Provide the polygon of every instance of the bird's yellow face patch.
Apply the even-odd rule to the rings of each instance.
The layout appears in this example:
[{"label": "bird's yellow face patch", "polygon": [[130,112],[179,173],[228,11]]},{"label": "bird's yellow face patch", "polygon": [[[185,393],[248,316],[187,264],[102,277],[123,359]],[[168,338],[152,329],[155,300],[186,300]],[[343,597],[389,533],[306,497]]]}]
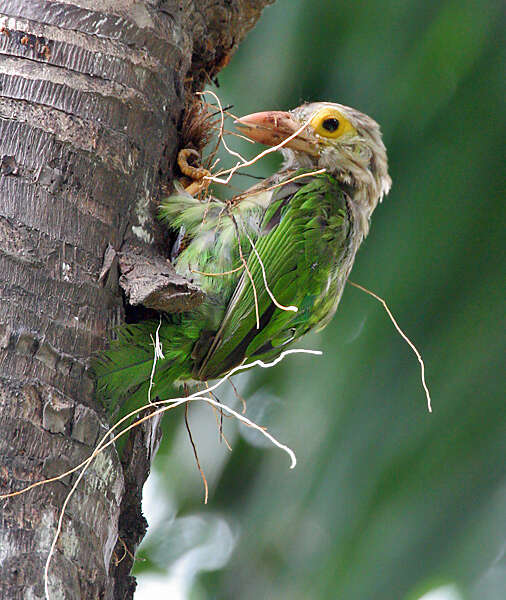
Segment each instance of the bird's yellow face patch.
[{"label": "bird's yellow face patch", "polygon": [[356,133],[355,129],[344,115],[336,109],[331,107],[326,107],[321,110],[311,119],[310,124],[317,135],[325,138],[336,139],[347,133]]}]

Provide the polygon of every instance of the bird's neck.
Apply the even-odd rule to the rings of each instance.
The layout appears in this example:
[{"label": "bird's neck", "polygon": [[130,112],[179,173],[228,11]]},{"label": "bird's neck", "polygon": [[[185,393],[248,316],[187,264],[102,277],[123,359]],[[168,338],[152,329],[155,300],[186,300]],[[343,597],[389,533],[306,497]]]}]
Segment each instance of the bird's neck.
[{"label": "bird's neck", "polygon": [[386,192],[380,177],[376,177],[369,168],[370,156],[354,155],[351,151],[338,159],[330,153],[324,153],[317,159],[305,153],[297,152],[290,149],[282,149],[284,161],[279,175],[284,175],[300,168],[314,170],[325,168],[327,172],[340,182],[351,203],[357,232],[360,237],[365,237],[369,229],[369,221],[373,211]]}]

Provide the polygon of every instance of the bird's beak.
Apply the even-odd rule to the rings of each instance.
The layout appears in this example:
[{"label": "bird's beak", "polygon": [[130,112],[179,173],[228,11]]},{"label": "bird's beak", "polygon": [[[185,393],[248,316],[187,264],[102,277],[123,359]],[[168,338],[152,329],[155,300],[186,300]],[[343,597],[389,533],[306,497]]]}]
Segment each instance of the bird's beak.
[{"label": "bird's beak", "polygon": [[[252,114],[242,117],[234,122],[235,127],[243,134],[251,140],[270,146],[276,146],[300,130],[303,124],[295,120],[290,113],[281,111],[266,111]],[[308,124],[304,129],[283,146],[295,150],[315,156],[319,153],[316,139],[310,137],[307,130],[311,126]]]}]

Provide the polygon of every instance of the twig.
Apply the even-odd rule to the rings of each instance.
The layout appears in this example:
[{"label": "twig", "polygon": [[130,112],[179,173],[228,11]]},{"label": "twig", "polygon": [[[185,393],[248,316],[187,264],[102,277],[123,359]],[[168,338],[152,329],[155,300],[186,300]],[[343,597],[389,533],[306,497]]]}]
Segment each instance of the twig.
[{"label": "twig", "polygon": [[[321,174],[326,172],[325,167],[319,170],[302,173],[286,180],[282,181],[267,188],[262,188],[261,192],[267,192],[287,185],[292,182],[305,177]],[[237,195],[232,199],[235,204],[252,195],[256,195],[259,191],[257,187],[253,187],[253,189],[249,190]],[[242,176],[252,176],[246,173],[237,173],[237,175]],[[264,179],[263,177],[259,177],[259,179]]]},{"label": "twig", "polygon": [[[219,431],[219,436],[220,442],[223,440],[229,451],[232,451],[232,448],[225,435],[223,429],[223,420],[225,415],[221,409],[218,411],[213,407],[211,407],[215,416]],[[220,401],[216,394],[211,392],[212,397],[217,400]],[[231,417],[231,415],[227,415],[227,419]],[[219,411],[219,417],[217,416]]]},{"label": "twig", "polygon": [[[136,561],[140,560],[133,555],[128,548],[124,540],[120,537],[118,537],[118,541],[122,544],[123,548],[123,554],[120,558],[116,558],[115,562],[116,566],[120,564],[125,558],[127,555],[133,560],[131,561]],[[146,559],[142,559],[143,561]]]},{"label": "twig", "polygon": [[185,424],[193,451],[197,466],[203,481],[205,493],[204,496],[204,504],[207,504],[208,498],[208,484],[204,473],[200,463],[198,455],[196,446],[194,442],[189,423],[188,416],[188,410],[190,404],[186,403],[184,412]]},{"label": "twig", "polygon": [[201,92],[197,92],[198,95],[202,95],[209,94],[215,99],[218,105],[220,113],[220,124],[217,145],[215,149],[211,154],[209,158],[210,162],[214,157],[217,151],[220,142],[223,144],[228,153],[238,158],[244,162],[245,160],[239,153],[234,151],[229,148],[225,140],[223,135],[224,123],[224,116],[223,111],[220,100],[216,94],[210,90],[208,90]]},{"label": "twig", "polygon": [[[266,149],[250,160],[242,163],[238,163],[233,167],[217,173],[216,176],[211,175],[203,177],[217,183],[227,185],[234,174],[239,168],[247,167],[252,165],[265,156],[269,154],[277,151],[283,147],[303,131],[308,126],[312,119],[317,113],[315,112],[299,129],[275,146]],[[227,179],[220,179],[220,175],[227,175]]]},{"label": "twig", "polygon": [[[235,120],[236,120],[240,117],[238,117],[229,110],[234,107],[232,106],[234,105],[229,105],[222,109],[222,112],[228,116],[229,116]],[[203,103],[210,107],[214,108],[214,104],[212,104],[204,100]],[[212,116],[218,115],[220,111],[216,111]]]},{"label": "twig", "polygon": [[232,274],[237,272],[243,269],[245,265],[241,265],[241,266],[229,271],[223,272],[209,273],[211,272],[204,272],[189,268],[190,272],[198,274],[204,276],[214,277],[217,276],[224,276]]},{"label": "twig", "polygon": [[293,177],[271,186],[262,190],[264,192],[270,191],[279,187],[281,187],[299,179],[316,175],[321,174],[326,172],[326,168],[323,168],[318,170],[304,173],[297,175]]},{"label": "twig", "polygon": [[380,297],[373,292],[362,286],[349,280],[348,281],[351,285],[370,295],[382,304],[389,317],[397,331],[414,352],[420,364],[421,372],[421,380],[423,388],[424,389],[427,401],[428,412],[432,412],[431,397],[425,379],[425,365],[420,353],[408,337],[403,331],[398,324],[390,310],[385,300]]},{"label": "twig", "polygon": [[159,339],[159,332],[162,322],[162,317],[160,314],[159,320],[159,324],[156,330],[155,335],[154,341],[152,335],[150,336],[154,347],[154,351],[153,362],[152,368],[150,376],[148,392],[148,401],[151,405],[151,391],[154,383],[154,377],[156,366],[158,359],[164,359],[163,349]]},{"label": "twig", "polygon": [[258,331],[260,328],[260,322],[258,300],[257,292],[255,283],[246,261],[243,255],[238,225],[234,215],[229,211],[228,212],[229,216],[235,228],[238,244],[240,259],[245,269],[252,286],[254,298],[255,313],[256,319],[256,327]]},{"label": "twig", "polygon": [[[218,420],[217,410],[213,407],[211,407],[215,416],[216,420],[219,429],[220,439],[220,443],[223,438],[229,450],[232,451],[232,449],[230,445],[223,432],[223,411],[220,410],[220,419]],[[211,394],[215,399],[219,401],[219,399],[215,393],[211,392]],[[205,384],[207,389],[209,388],[208,382],[206,380]]]},{"label": "twig", "polygon": [[[223,129],[222,132],[223,134],[232,135],[232,136],[240,138],[250,143],[251,144],[255,144],[255,141],[249,138],[244,135],[225,129]],[[211,128],[220,130],[220,127],[216,125],[212,125]]]},{"label": "twig", "polygon": [[264,283],[265,288],[267,292],[275,306],[282,310],[287,311],[297,312],[299,307],[293,306],[285,306],[281,304],[277,301],[269,287],[267,282],[267,278],[265,268],[262,260],[253,242],[247,232],[243,227],[245,235],[250,243],[251,247],[259,262],[261,269],[263,277]]},{"label": "twig", "polygon": [[246,408],[247,408],[245,399],[239,394],[237,389],[232,379],[228,380],[233,389],[236,396],[236,398],[238,398],[242,404],[242,414],[246,414]]}]

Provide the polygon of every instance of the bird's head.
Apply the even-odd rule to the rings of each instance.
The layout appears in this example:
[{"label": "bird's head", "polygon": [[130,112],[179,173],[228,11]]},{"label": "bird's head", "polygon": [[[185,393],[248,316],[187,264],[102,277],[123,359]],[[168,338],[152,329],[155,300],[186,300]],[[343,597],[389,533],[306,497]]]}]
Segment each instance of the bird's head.
[{"label": "bird's head", "polygon": [[280,149],[285,158],[285,168],[322,168],[342,182],[356,189],[360,193],[354,195],[369,216],[376,205],[389,190],[391,185],[391,180],[388,174],[387,156],[379,125],[368,116],[352,108],[335,103],[319,102],[304,104],[288,112],[278,111],[268,111],[251,114],[241,118],[235,122],[236,127],[251,140],[275,147],[291,137]]}]

